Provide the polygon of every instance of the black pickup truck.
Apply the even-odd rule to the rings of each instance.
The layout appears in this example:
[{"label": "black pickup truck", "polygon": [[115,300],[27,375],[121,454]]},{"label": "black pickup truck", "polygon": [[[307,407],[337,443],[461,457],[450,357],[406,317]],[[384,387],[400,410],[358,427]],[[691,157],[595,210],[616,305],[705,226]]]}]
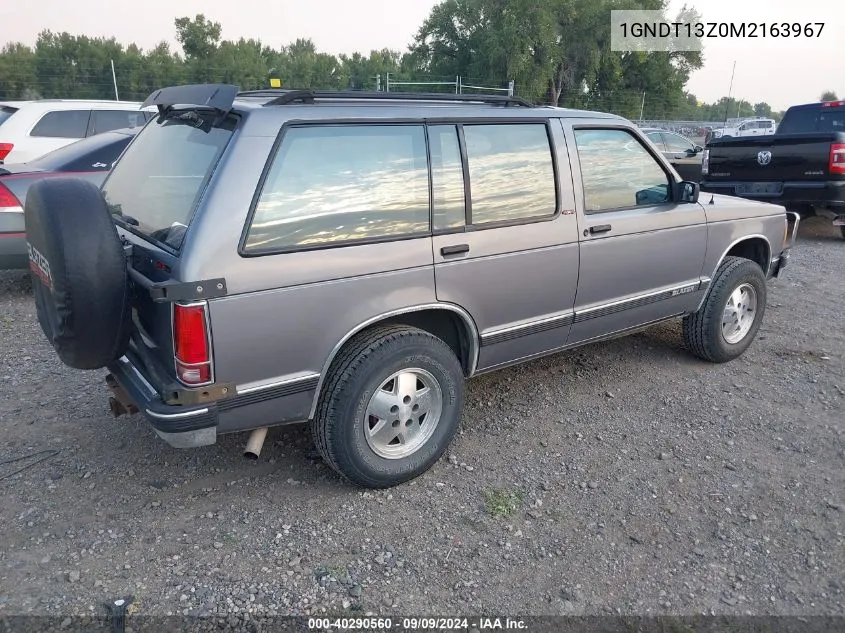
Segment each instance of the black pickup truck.
[{"label": "black pickup truck", "polygon": [[702,159],[701,191],[726,194],[783,205],[789,210],[797,212],[803,217],[818,215],[831,219],[845,237],[845,100],[793,106],[787,110],[774,135],[755,137],[744,137],[714,140],[706,147]]}]

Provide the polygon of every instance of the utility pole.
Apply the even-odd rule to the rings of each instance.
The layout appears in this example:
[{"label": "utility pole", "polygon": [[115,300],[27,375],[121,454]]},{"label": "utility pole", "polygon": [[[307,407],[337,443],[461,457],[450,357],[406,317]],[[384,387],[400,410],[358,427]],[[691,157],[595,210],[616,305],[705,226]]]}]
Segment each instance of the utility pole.
[{"label": "utility pole", "polygon": [[114,62],[112,58],[111,63],[111,70],[113,79],[113,83],[115,96],[115,101],[119,101],[118,89],[116,80],[116,76]]},{"label": "utility pole", "polygon": [[386,92],[390,92],[390,74],[388,71],[386,74]]},{"label": "utility pole", "polygon": [[641,122],[643,121],[644,111],[644,106],[646,94],[644,90],[643,94],[641,106],[640,120]]}]

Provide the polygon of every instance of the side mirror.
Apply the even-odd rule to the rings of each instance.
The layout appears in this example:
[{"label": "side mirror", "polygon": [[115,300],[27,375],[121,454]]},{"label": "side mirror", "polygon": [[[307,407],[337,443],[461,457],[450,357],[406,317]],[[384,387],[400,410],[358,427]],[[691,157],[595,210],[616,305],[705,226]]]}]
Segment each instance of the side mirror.
[{"label": "side mirror", "polygon": [[683,181],[674,184],[674,200],[678,203],[696,203],[698,200],[700,192],[700,184],[690,181]]},{"label": "side mirror", "polygon": [[703,151],[704,148],[702,146],[698,145],[697,144],[694,148],[694,153],[697,154]]}]

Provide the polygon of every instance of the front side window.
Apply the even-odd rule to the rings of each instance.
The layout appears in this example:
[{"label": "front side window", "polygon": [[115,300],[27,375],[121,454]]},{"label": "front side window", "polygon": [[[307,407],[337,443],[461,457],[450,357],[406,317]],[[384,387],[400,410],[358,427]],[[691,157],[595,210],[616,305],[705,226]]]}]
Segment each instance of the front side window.
[{"label": "front side window", "polygon": [[665,133],[664,134],[665,141],[668,152],[683,153],[689,150],[693,150],[694,146],[692,143],[682,137],[675,134]]},{"label": "front side window", "polygon": [[42,117],[31,131],[30,136],[35,137],[66,138],[80,139],[85,137],[90,115],[90,110],[66,110],[49,112]]},{"label": "front side window", "polygon": [[245,250],[251,252],[289,250],[360,241],[424,235],[430,231],[428,172],[424,129],[422,125],[328,125],[295,127],[287,130],[272,164],[256,206],[245,244]]},{"label": "front side window", "polygon": [[611,129],[577,129],[575,135],[581,169],[584,194],[585,212],[591,213],[667,203],[670,199],[669,179],[665,171],[634,135],[625,130]]},{"label": "front side window", "polygon": [[463,127],[470,178],[472,209],[472,221],[474,225],[497,222],[522,220],[554,215],[556,211],[556,186],[549,138],[545,123],[521,123],[517,124],[468,124]]}]

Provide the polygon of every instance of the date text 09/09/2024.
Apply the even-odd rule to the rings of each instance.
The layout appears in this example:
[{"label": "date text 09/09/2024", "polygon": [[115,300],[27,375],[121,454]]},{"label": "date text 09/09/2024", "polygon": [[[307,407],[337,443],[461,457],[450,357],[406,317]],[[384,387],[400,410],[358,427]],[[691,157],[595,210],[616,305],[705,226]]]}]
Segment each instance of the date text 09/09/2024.
[{"label": "date text 09/09/2024", "polygon": [[620,26],[624,38],[787,38],[797,37],[816,38],[821,37],[825,24],[824,22],[775,22],[771,23],[761,22],[738,23],[720,22],[697,22],[693,23],[677,22],[622,22]]},{"label": "date text 09/09/2024", "polygon": [[527,624],[524,620],[512,618],[480,617],[473,618],[459,617],[415,617],[393,618],[364,617],[360,618],[308,618],[308,629],[315,631],[426,631],[436,630],[440,631],[497,630],[527,631]]}]

